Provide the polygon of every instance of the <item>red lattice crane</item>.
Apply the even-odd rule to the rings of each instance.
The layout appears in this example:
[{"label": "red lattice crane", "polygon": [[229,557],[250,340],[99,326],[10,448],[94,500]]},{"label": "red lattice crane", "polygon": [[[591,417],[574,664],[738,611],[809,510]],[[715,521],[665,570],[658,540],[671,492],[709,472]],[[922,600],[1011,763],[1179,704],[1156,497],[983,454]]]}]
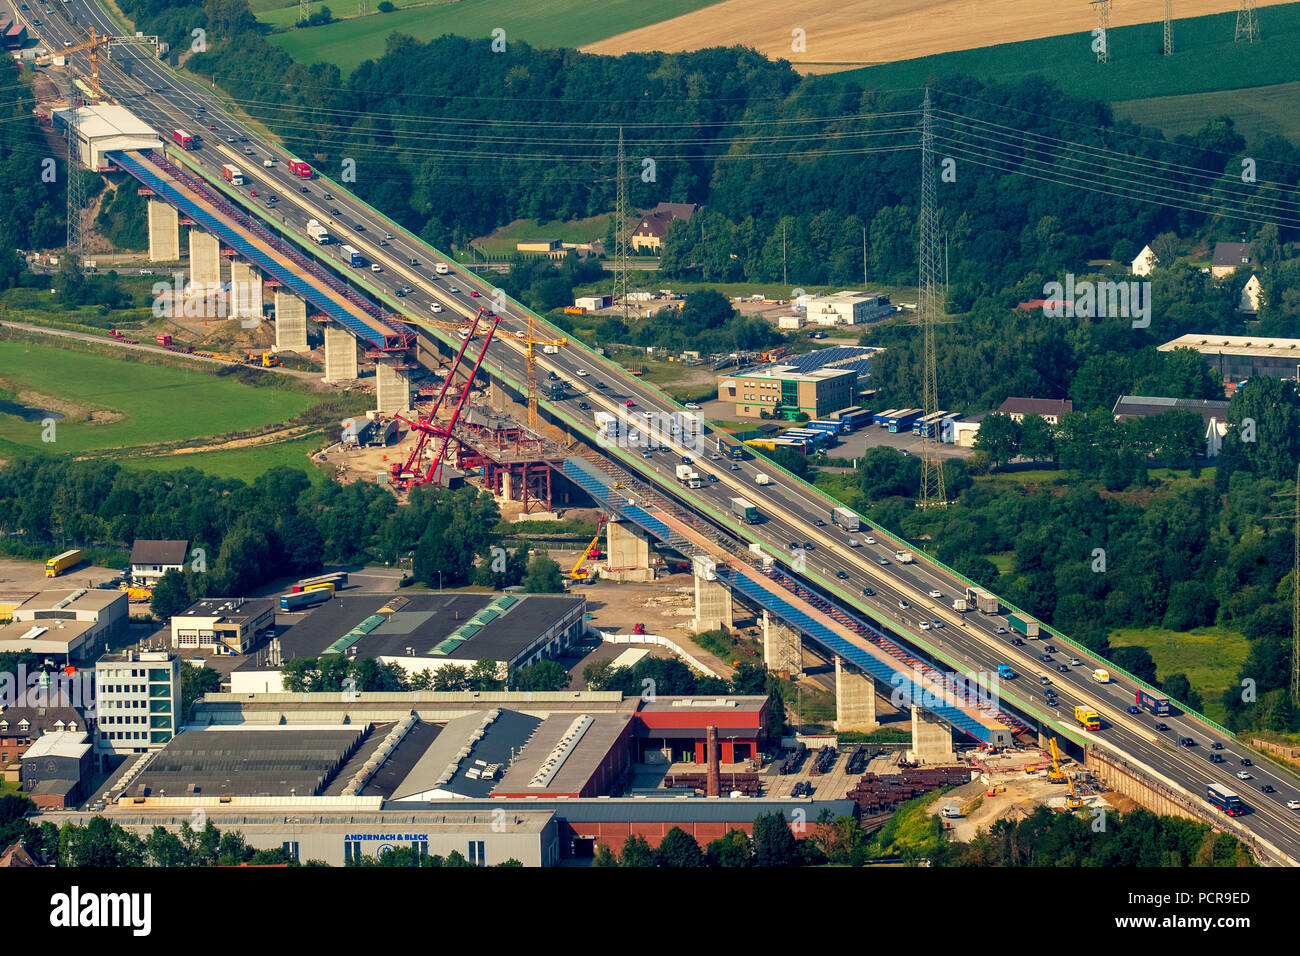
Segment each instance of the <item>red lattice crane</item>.
[{"label": "red lattice crane", "polygon": [[[419,433],[416,444],[404,463],[394,463],[391,467],[392,483],[401,491],[437,480],[452,434],[471,391],[470,386],[475,379],[500,320],[496,314],[481,307],[477,315],[464,326],[465,335],[436,398],[426,414],[412,421],[400,416],[394,416]],[[463,359],[481,324],[489,322],[479,352],[447,424],[437,423],[436,417],[448,393],[449,387]],[[421,462],[432,441],[438,441],[438,447],[426,468]]]}]

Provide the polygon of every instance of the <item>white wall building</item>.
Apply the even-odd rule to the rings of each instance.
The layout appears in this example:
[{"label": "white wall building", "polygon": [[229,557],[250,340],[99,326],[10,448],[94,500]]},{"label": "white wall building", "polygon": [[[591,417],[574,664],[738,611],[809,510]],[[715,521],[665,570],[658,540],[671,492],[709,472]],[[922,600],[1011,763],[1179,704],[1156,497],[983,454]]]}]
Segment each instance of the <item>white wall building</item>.
[{"label": "white wall building", "polygon": [[141,753],[162,748],[178,733],[182,723],[180,661],[178,656],[165,652],[127,652],[107,655],[96,661],[97,730],[95,745],[97,753],[105,756]]},{"label": "white wall building", "polygon": [[1134,259],[1131,264],[1131,274],[1137,276],[1147,276],[1152,272],[1156,264],[1156,258],[1149,245],[1146,245]]},{"label": "white wall building", "polygon": [[863,324],[878,321],[893,315],[896,310],[885,294],[842,291],[834,294],[802,295],[795,299],[795,305],[804,308],[807,324],[830,325],[848,325]]}]

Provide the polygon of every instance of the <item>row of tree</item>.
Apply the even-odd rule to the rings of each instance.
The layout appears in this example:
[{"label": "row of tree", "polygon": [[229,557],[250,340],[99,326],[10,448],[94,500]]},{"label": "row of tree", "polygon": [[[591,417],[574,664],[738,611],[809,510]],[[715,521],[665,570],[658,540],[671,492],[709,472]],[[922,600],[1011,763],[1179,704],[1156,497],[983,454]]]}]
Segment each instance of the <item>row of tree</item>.
[{"label": "row of tree", "polygon": [[372,659],[349,660],[342,655],[335,654],[314,658],[294,658],[286,662],[281,669],[284,690],[322,692],[350,690],[365,692],[443,691],[441,692],[514,690],[531,691],[558,691],[568,686],[570,676],[560,663],[546,660],[521,668],[513,668],[503,677],[496,661],[484,657],[468,668],[457,665],[446,665],[432,672],[426,668],[411,676],[397,663],[384,664]]}]

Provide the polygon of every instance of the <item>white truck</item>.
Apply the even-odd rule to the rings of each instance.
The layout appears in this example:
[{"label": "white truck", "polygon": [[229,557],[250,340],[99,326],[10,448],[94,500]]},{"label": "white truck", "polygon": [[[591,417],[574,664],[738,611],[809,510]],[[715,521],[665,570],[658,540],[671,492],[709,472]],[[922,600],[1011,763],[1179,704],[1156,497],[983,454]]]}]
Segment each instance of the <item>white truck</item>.
[{"label": "white truck", "polygon": [[446,262],[437,262],[434,268],[435,274],[444,275],[449,273],[449,268]]},{"label": "white truck", "polygon": [[832,510],[831,515],[832,523],[842,528],[847,531],[854,532],[860,530],[860,520],[858,515],[848,508],[842,507],[837,507]]},{"label": "white truck", "polygon": [[899,550],[894,552],[894,558],[903,564],[908,564],[913,562],[914,556],[912,552],[905,550]]},{"label": "white truck", "polygon": [[325,244],[330,241],[330,237],[326,228],[317,220],[311,218],[306,225],[307,235],[319,244]]},{"label": "white truck", "polygon": [[1094,669],[1092,676],[1093,680],[1098,683],[1110,683],[1111,679],[1109,673],[1103,669]]},{"label": "white truck", "polygon": [[685,482],[688,480],[697,473],[688,465],[680,464],[675,467],[675,474],[678,481]]},{"label": "white truck", "polygon": [[772,479],[766,473],[758,473],[754,479],[755,483],[761,486],[764,486],[772,483]]},{"label": "white truck", "polygon": [[969,609],[966,600],[963,598],[957,598],[952,603],[952,609],[959,613],[964,613]]}]

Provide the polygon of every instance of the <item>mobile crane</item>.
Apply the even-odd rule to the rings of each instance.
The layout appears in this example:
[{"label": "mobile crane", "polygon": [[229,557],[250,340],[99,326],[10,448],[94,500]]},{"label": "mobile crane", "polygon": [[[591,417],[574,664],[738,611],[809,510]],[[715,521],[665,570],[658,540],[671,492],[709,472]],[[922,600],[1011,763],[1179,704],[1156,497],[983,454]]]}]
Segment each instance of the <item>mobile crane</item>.
[{"label": "mobile crane", "polygon": [[1054,783],[1067,783],[1069,794],[1065,802],[1065,810],[1072,810],[1080,809],[1084,806],[1082,799],[1076,795],[1072,780],[1061,769],[1057,741],[1054,736],[1049,743],[1053,768],[1048,774],[1048,779]]},{"label": "mobile crane", "polygon": [[576,581],[586,581],[591,573],[581,567],[589,557],[599,557],[600,553],[597,547],[600,537],[606,525],[606,520],[603,515],[597,521],[596,532],[591,541],[575,564],[569,575],[570,579]]}]

